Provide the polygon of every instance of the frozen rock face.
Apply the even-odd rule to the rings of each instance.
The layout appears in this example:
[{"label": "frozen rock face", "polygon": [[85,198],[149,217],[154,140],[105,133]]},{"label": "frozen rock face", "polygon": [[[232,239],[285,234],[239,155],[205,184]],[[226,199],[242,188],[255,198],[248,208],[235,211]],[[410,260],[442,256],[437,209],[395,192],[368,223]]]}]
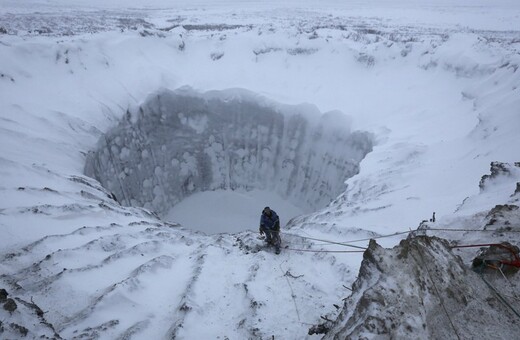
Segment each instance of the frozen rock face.
[{"label": "frozen rock face", "polygon": [[489,182],[494,180],[502,176],[520,176],[520,162],[516,162],[513,164],[500,162],[491,162],[490,166],[490,170],[491,174],[487,174],[483,176],[480,181],[479,186],[481,190],[485,190],[486,186]]},{"label": "frozen rock face", "polygon": [[[447,241],[433,237],[417,237],[401,241],[400,245],[392,249],[383,249],[373,239],[364,255],[358,278],[353,286],[353,293],[346,301],[342,312],[324,339],[434,339],[507,338],[509,334],[520,334],[517,318],[508,307],[500,302],[499,298],[478,274],[469,269],[450,249]],[[503,281],[497,275],[484,277],[496,287]],[[507,287],[498,287],[501,292]]]},{"label": "frozen rock face", "polygon": [[[501,213],[502,209],[495,208],[503,205],[506,207],[510,205],[518,206],[520,201],[520,195],[517,194],[520,192],[520,162],[516,162],[508,163],[495,161],[490,163],[490,173],[482,176],[479,185],[480,190],[478,195],[465,198],[456,210],[457,213],[467,214],[465,215],[476,213],[494,208],[488,215],[488,217],[493,215],[497,212]],[[493,218],[491,218],[490,223],[493,224]],[[495,207],[496,203],[500,204]]]},{"label": "frozen rock face", "polygon": [[324,206],[346,189],[344,181],[359,172],[359,163],[372,148],[371,136],[363,132],[351,132],[348,118],[340,112],[319,113],[317,109],[309,105],[287,106],[271,103],[248,92],[239,90],[200,94],[188,89],[173,91],[164,90],[150,97],[136,112],[128,113],[118,126],[107,132],[98,143],[97,150],[88,155],[85,168],[86,174],[97,179],[125,205],[142,206],[162,214],[186,197],[196,192],[219,189],[272,190],[306,211]]}]

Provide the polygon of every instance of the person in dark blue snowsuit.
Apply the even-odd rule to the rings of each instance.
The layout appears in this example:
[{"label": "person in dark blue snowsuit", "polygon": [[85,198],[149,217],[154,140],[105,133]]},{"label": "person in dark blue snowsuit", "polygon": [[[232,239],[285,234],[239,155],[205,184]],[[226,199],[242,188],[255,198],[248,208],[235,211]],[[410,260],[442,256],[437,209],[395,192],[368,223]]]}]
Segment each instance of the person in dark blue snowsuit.
[{"label": "person in dark blue snowsuit", "polygon": [[270,209],[269,207],[265,207],[262,212],[260,223],[260,234],[266,234],[266,242],[275,246],[276,252],[278,255],[280,252],[280,246],[281,240],[279,235],[280,229],[280,225],[279,218],[275,211]]}]

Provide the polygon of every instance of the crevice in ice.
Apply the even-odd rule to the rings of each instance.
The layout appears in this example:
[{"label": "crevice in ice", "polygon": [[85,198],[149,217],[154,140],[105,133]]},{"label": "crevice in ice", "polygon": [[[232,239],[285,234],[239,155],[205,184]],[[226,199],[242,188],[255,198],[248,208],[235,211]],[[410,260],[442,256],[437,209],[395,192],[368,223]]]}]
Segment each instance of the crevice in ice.
[{"label": "crevice in ice", "polygon": [[345,181],[359,172],[359,163],[372,149],[372,138],[367,132],[351,131],[349,117],[337,111],[322,114],[312,105],[293,106],[278,104],[244,90],[213,91],[200,94],[186,87],[174,91],[162,90],[152,95],[136,110],[128,112],[116,127],[107,132],[99,141],[96,149],[88,154],[85,167],[85,174],[96,179],[124,205],[143,207],[165,216],[172,207],[194,193],[219,190],[245,191],[260,190],[272,192],[308,213],[325,206],[345,190]]}]

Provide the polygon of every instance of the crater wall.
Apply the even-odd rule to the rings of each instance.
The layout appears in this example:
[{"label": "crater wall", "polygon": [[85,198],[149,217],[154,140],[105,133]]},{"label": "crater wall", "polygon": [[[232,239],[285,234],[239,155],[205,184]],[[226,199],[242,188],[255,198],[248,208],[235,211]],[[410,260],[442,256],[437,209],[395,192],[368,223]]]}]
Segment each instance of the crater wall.
[{"label": "crater wall", "polygon": [[89,153],[86,160],[85,174],[95,178],[106,188],[115,194],[123,205],[142,206],[163,215],[174,205],[195,192],[220,189],[271,190],[307,211],[323,207],[345,190],[345,180],[359,172],[359,163],[372,148],[372,138],[367,132],[351,131],[348,117],[340,112],[321,113],[312,105],[293,106],[277,104],[243,90],[214,91],[201,94],[189,89],[184,88],[176,91],[162,90],[151,96],[134,112],[129,111],[118,125],[109,131],[99,140],[96,150]]}]

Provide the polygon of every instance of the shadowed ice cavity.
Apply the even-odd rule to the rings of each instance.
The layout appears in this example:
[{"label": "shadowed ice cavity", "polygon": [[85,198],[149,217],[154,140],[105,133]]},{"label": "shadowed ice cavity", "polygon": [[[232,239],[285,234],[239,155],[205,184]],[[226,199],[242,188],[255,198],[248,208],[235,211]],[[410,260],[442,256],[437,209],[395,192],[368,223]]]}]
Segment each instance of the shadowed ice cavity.
[{"label": "shadowed ice cavity", "polygon": [[164,216],[173,206],[193,193],[217,189],[246,190],[258,189],[272,191],[304,210],[309,212],[323,207],[345,190],[345,180],[358,173],[360,161],[372,150],[372,137],[366,132],[351,132],[348,117],[338,111],[322,114],[312,105],[289,106],[272,102],[244,90],[232,90],[198,93],[188,88],[183,88],[175,91],[162,90],[149,97],[143,105],[133,112],[128,112],[119,124],[100,138],[95,151],[89,153],[85,167],[85,174],[95,178],[107,189],[114,193],[119,201],[125,205],[146,207]]}]

